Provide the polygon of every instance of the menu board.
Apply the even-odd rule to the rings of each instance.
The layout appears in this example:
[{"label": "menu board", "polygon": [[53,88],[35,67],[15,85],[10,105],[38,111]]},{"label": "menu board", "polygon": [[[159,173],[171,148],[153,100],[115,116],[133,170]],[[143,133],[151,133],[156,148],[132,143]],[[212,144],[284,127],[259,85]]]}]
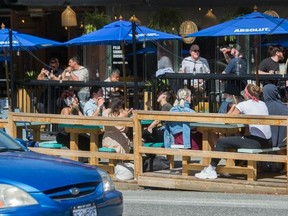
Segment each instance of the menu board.
[{"label": "menu board", "polygon": [[[112,46],[112,62],[113,68],[116,67],[118,66],[116,65],[121,65],[123,64],[123,60],[122,47],[120,46]],[[128,64],[128,61],[125,60],[125,64]]]}]

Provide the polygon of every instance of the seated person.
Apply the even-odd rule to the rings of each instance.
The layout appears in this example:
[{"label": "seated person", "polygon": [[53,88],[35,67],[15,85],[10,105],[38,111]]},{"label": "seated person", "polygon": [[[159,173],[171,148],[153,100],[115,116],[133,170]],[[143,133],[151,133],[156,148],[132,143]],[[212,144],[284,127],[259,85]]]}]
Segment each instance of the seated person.
[{"label": "seated person", "polygon": [[92,86],[90,90],[90,98],[85,104],[83,110],[85,116],[101,116],[102,114],[103,109],[105,108],[104,105],[103,90],[100,86]]},{"label": "seated person", "polygon": [[[142,138],[143,138],[145,142],[164,142],[164,128],[160,121],[159,120],[155,120],[147,127],[149,128],[144,129]],[[173,107],[172,106],[169,102],[172,95],[169,91],[164,91],[166,92],[160,92],[158,95],[157,101],[160,105],[161,107],[161,111],[171,111],[169,110]]]},{"label": "seated person", "polygon": [[[249,148],[254,149],[269,148],[272,146],[271,135],[271,129],[269,125],[254,125],[250,124],[249,129],[250,135],[225,137],[219,139],[215,145],[214,151],[225,151],[229,149]],[[267,106],[263,101],[259,100],[260,96],[260,87],[253,84],[249,84],[245,87],[244,94],[245,101],[244,101],[232,106],[229,113],[234,114],[259,115],[269,115]],[[216,170],[217,165],[220,161],[220,158],[213,158],[209,166],[204,168],[200,173],[195,174],[195,177],[201,179],[216,179],[218,176]]]},{"label": "seated person", "polygon": [[61,65],[60,64],[58,58],[54,57],[52,57],[49,61],[49,66],[46,68],[42,68],[42,69],[37,78],[37,80],[40,80],[51,79],[50,74],[52,74],[57,77],[63,72],[63,68],[59,66]]},{"label": "seated person", "polygon": [[[132,142],[128,135],[129,129],[130,128],[119,126],[105,126],[105,131],[102,140],[102,146],[108,148],[113,148],[115,149],[117,153],[129,153],[132,146]],[[114,118],[121,117],[129,117],[132,111],[132,109],[128,110],[124,106],[123,100],[119,100],[119,98],[116,98],[111,101],[111,108],[110,112],[104,112],[105,117],[110,117]]]},{"label": "seated person", "polygon": [[236,104],[242,100],[240,96],[240,91],[238,86],[234,84],[228,84],[223,92],[224,93],[222,102],[218,111],[218,113],[227,113],[230,109],[233,104]]},{"label": "seated person", "polygon": [[[165,148],[170,148],[173,143],[173,138],[175,144],[183,144],[185,149],[189,149],[198,150],[202,148],[202,143],[200,143],[193,139],[193,136],[201,136],[200,133],[194,134],[192,129],[189,123],[190,122],[166,122],[165,126],[164,137],[164,142]],[[194,110],[190,108],[191,100],[191,92],[189,89],[185,88],[186,89],[179,89],[177,93],[176,99],[170,111],[171,112],[186,112],[195,113],[195,111]]]},{"label": "seated person", "polygon": [[[263,88],[263,95],[264,101],[266,104],[268,108],[269,115],[283,115],[287,116],[288,114],[288,109],[287,105],[282,102],[281,102],[277,88],[274,84],[266,84]],[[287,138],[286,139],[287,131],[286,133],[287,129],[286,126],[271,126],[272,137],[272,141],[273,147],[281,147],[286,146]]]},{"label": "seated person", "polygon": [[[115,68],[114,68],[108,78],[103,81],[106,82],[111,82],[111,83],[115,82],[119,82],[120,78],[120,73],[119,69]],[[105,99],[109,99],[109,96],[114,92],[119,91],[119,88],[117,87],[105,87],[107,88],[103,88],[104,96]]]},{"label": "seated person", "polygon": [[[61,98],[64,102],[64,107],[62,107],[61,111],[61,115],[78,115],[83,116],[81,109],[79,105],[79,101],[77,97],[74,92],[75,91],[70,90],[66,90],[61,94]],[[58,132],[56,136],[56,138],[57,142],[62,144],[69,148],[70,146],[70,134],[66,132],[63,128],[58,128]],[[79,145],[79,149],[89,151],[90,149],[90,139],[89,135],[81,133],[78,137]],[[84,162],[88,161],[84,158],[80,160]]]},{"label": "seated person", "polygon": [[81,111],[81,109],[79,105],[79,101],[77,97],[74,93],[75,92],[67,90],[63,92],[61,96],[61,99],[64,101],[65,105],[62,109],[61,111],[61,115],[83,115]]}]

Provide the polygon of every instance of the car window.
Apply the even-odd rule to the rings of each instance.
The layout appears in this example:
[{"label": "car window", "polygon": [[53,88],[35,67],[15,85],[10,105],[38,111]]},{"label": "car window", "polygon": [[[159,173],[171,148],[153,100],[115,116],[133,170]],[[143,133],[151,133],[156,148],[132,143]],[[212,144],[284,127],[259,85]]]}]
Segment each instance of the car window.
[{"label": "car window", "polygon": [[5,132],[0,130],[0,151],[2,151],[6,149],[22,149],[24,150],[25,148],[17,142],[10,136],[5,133]]}]

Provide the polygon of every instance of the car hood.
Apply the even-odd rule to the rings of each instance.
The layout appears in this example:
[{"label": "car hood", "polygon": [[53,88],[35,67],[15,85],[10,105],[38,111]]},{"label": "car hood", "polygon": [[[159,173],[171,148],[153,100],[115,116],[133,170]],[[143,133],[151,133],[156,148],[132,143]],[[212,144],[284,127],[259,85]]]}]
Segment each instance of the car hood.
[{"label": "car hood", "polygon": [[77,184],[81,183],[101,181],[101,178],[95,168],[84,164],[67,159],[37,153],[30,151],[25,152],[4,152],[0,153],[0,182],[15,185],[25,188],[26,191],[43,191],[64,186]]}]

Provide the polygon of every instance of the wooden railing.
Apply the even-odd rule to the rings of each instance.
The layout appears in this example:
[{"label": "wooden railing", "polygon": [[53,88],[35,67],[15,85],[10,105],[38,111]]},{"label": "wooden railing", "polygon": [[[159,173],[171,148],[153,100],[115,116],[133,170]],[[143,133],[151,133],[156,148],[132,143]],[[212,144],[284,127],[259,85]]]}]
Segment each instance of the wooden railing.
[{"label": "wooden railing", "polygon": [[[16,122],[44,122],[54,124],[60,124],[83,125],[87,126],[89,125],[116,126],[133,127],[133,123],[131,118],[120,118],[98,117],[92,117],[76,116],[72,115],[68,116],[48,114],[19,113],[10,112],[8,115],[8,123],[7,132],[13,137],[17,137]],[[63,157],[75,158],[82,157],[90,158],[90,162],[91,166],[99,163],[92,163],[96,160],[91,160],[93,158],[100,158],[114,160],[134,160],[134,154],[125,154],[109,153],[94,151],[83,151],[59,149],[33,148],[33,152],[34,151],[41,153],[55,155]]]},{"label": "wooden railing", "polygon": [[[288,126],[288,120],[287,116],[234,115],[220,114],[196,113],[192,114],[188,113],[161,112],[157,111],[145,111],[135,110],[133,113],[133,118],[118,118],[96,117],[94,118],[78,116],[68,116],[45,114],[13,113],[9,113],[8,122],[8,132],[14,137],[16,137],[16,121],[39,122],[47,122],[55,124],[65,124],[63,123],[86,125],[100,125],[133,127],[134,139],[133,138],[134,148],[134,154],[125,154],[109,153],[84,151],[58,150],[37,148],[33,149],[38,152],[66,157],[70,157],[74,156],[81,157],[93,157],[122,160],[134,160],[135,170],[135,177],[143,186],[145,180],[143,170],[143,155],[148,154],[168,155],[173,156],[209,158],[218,158],[242,160],[279,162],[286,164],[286,170],[287,172],[288,156],[288,152],[284,155],[258,154],[254,154],[227,152],[217,152],[204,150],[200,151],[179,149],[152,148],[142,146],[142,129],[141,120],[155,120],[168,121],[191,122],[219,123],[230,124],[258,124],[267,125]],[[283,190],[288,194],[288,179],[286,175],[286,186]],[[193,176],[188,180],[198,182]],[[197,187],[193,189],[200,190],[204,187]],[[178,177],[173,176],[174,181]],[[156,183],[155,187],[160,187]]]}]

